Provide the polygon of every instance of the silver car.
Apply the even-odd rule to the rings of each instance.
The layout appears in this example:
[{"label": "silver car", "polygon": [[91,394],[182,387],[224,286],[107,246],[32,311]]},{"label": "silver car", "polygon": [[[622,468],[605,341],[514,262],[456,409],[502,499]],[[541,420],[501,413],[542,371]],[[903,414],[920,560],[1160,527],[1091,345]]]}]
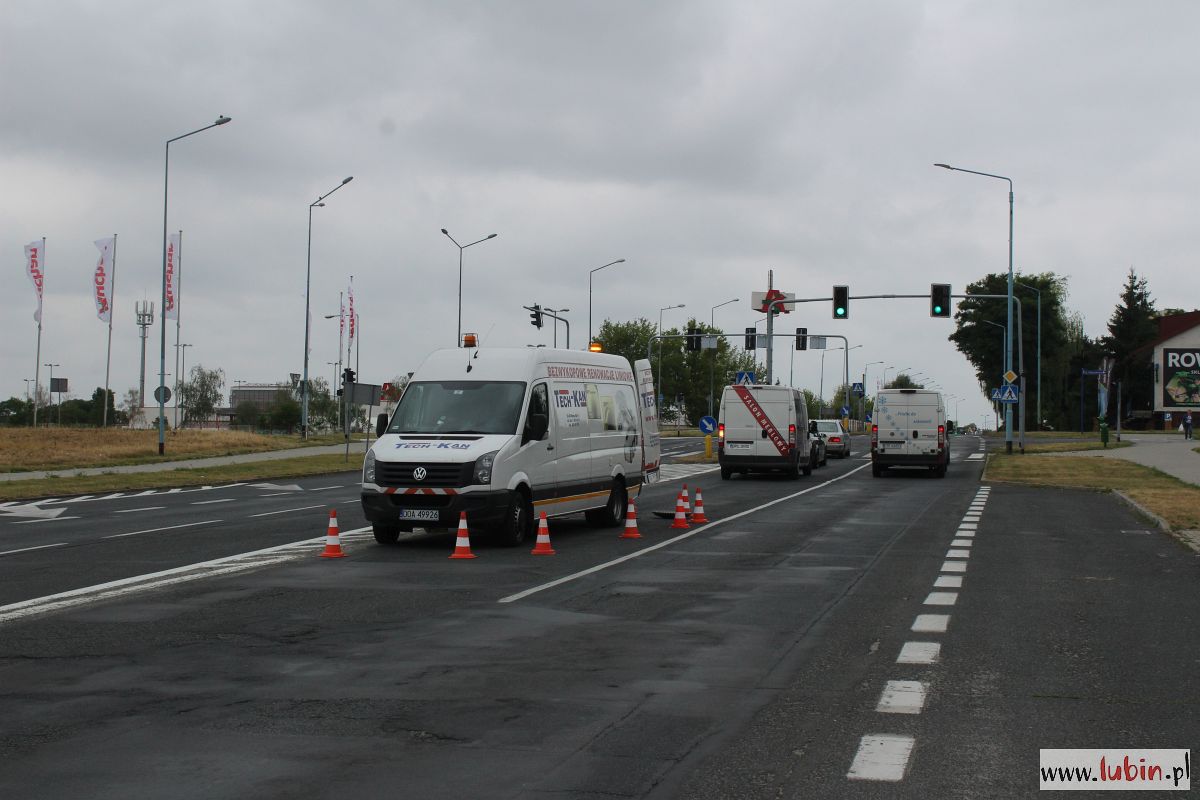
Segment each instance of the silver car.
[{"label": "silver car", "polygon": [[828,456],[837,456],[841,458],[848,458],[851,452],[851,441],[849,433],[845,430],[839,420],[816,420],[817,431],[826,444],[826,452]]}]

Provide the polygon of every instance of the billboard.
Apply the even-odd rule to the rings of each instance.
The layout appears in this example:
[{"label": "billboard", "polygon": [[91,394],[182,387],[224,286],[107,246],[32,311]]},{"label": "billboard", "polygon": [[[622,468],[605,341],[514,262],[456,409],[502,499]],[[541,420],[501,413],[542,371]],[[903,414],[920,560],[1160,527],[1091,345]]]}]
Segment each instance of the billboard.
[{"label": "billboard", "polygon": [[1160,368],[1162,380],[1162,406],[1166,409],[1200,409],[1200,348],[1190,349],[1163,348]]}]

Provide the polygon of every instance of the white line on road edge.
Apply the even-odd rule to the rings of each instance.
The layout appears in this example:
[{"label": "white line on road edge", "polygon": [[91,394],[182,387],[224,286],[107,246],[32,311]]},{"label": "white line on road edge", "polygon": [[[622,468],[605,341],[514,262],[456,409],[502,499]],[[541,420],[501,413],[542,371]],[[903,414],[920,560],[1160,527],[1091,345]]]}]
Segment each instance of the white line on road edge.
[{"label": "white line on road edge", "polygon": [[940,659],[940,643],[932,642],[914,642],[904,642],[897,659],[897,663],[910,664],[934,664]]},{"label": "white line on road edge", "polygon": [[144,507],[129,509],[117,510],[112,513],[120,514],[131,513],[155,510],[161,510],[167,507],[164,506],[154,506],[150,507]]},{"label": "white line on road edge", "polygon": [[875,734],[863,736],[847,777],[851,779],[887,781],[902,781],[915,741],[914,737]]},{"label": "white line on road edge", "polygon": [[911,628],[912,632],[937,633],[943,633],[947,631],[950,615],[925,614],[921,614],[916,617]]},{"label": "white line on road edge", "polygon": [[[63,592],[48,596],[0,606],[0,624],[38,614],[114,598],[129,594],[276,564],[305,556],[310,552],[296,548],[323,544],[327,538],[323,536],[162,571]],[[351,535],[371,531],[370,526],[341,532],[340,536],[343,540]]]},{"label": "white line on road edge", "polygon": [[963,576],[939,576],[935,581],[934,586],[937,588],[962,588]]},{"label": "white line on road edge", "polygon": [[49,548],[68,545],[65,541],[64,543],[59,543],[25,548],[0,552],[0,556],[1,556]]},{"label": "white line on road edge", "polygon": [[644,555],[686,539],[717,526],[757,512],[825,487],[850,476],[869,466],[865,464],[844,474],[820,484],[708,524],[680,535],[621,557],[563,577],[558,579],[500,599],[498,603],[509,603],[542,591],[577,579]]},{"label": "white line on road edge", "polygon": [[106,536],[101,538],[107,539],[112,538],[119,538],[136,535],[197,526],[206,525],[222,522],[224,520],[208,520],[196,522],[156,528],[120,534]]},{"label": "white line on road edge", "polygon": [[923,709],[928,684],[917,681],[903,680],[888,680],[877,704],[876,711],[882,713],[920,714]]},{"label": "white line on road edge", "polygon": [[326,504],[318,504],[318,505],[280,510],[271,512],[266,512],[258,514],[250,515],[250,518],[260,517],[278,514],[298,511],[309,510],[316,508],[323,508]]}]

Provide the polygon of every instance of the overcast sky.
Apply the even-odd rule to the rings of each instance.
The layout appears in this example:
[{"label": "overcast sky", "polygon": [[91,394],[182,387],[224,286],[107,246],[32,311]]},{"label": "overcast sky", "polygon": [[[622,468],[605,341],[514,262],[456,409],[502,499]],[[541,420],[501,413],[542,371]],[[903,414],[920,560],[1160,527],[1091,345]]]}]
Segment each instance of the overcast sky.
[{"label": "overcast sky", "polygon": [[[1101,335],[1131,266],[1146,279],[1159,307],[1197,307],[1195,188],[1200,178],[1197,32],[1200,6],[1191,2],[702,2],[519,0],[512,2],[57,2],[9,0],[0,34],[4,112],[0,125],[0,245],[8,289],[0,294],[0,396],[22,396],[36,366],[35,292],[25,273],[24,244],[46,237],[42,355],[82,398],[104,383],[107,326],[97,319],[91,289],[97,239],[118,233],[110,386],[119,398],[138,382],[140,348],[134,304],[144,299],[161,305],[164,143],[227,114],[233,121],[171,145],[168,229],[183,232],[181,328],[187,364],[224,369],[227,381],[276,382],[302,371],[308,205],[349,176],[355,177],[312,214],[312,375],[333,378],[338,344],[338,295],[353,280],[362,325],[360,381],[378,383],[414,369],[431,350],[456,343],[459,250],[439,231],[444,227],[462,244],[499,234],[464,251],[463,326],[493,347],[552,343],[552,327],[532,328],[524,304],[568,309],[573,348],[587,341],[589,270],[625,258],[593,276],[593,328],[605,320],[660,319],[668,329],[693,316],[738,333],[762,317],[748,302],[773,269],[776,288],[804,297],[827,297],[838,282],[855,294],[926,293],[931,282],[950,282],[955,289],[1008,265],[1008,184],[932,167],[936,161],[1013,178],[1016,270],[1069,275],[1069,307],[1082,314],[1088,335]],[[834,322],[827,302],[802,306],[779,323],[850,338],[850,371],[874,384],[884,365],[920,372],[960,398],[957,413],[964,422],[992,419],[969,364],[946,339],[954,323],[930,318],[923,299],[853,302],[849,321]],[[821,352],[799,353],[780,341],[775,374],[816,392],[821,383]],[[147,346],[147,397],[158,382],[160,328],[157,318]],[[840,379],[841,351],[824,356],[826,395]],[[175,324],[167,330],[167,372],[174,372]]]}]

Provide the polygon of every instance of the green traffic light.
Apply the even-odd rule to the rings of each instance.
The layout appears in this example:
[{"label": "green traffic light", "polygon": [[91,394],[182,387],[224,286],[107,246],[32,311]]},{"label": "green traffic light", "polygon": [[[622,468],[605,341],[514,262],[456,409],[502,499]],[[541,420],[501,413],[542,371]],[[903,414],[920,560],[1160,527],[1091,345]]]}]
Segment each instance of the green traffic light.
[{"label": "green traffic light", "polygon": [[939,314],[942,312],[942,308],[940,305],[936,305],[935,304],[934,309],[935,314]]},{"label": "green traffic light", "polygon": [[843,307],[838,307],[836,310],[836,314],[839,316],[844,316],[845,314],[845,308]]}]

